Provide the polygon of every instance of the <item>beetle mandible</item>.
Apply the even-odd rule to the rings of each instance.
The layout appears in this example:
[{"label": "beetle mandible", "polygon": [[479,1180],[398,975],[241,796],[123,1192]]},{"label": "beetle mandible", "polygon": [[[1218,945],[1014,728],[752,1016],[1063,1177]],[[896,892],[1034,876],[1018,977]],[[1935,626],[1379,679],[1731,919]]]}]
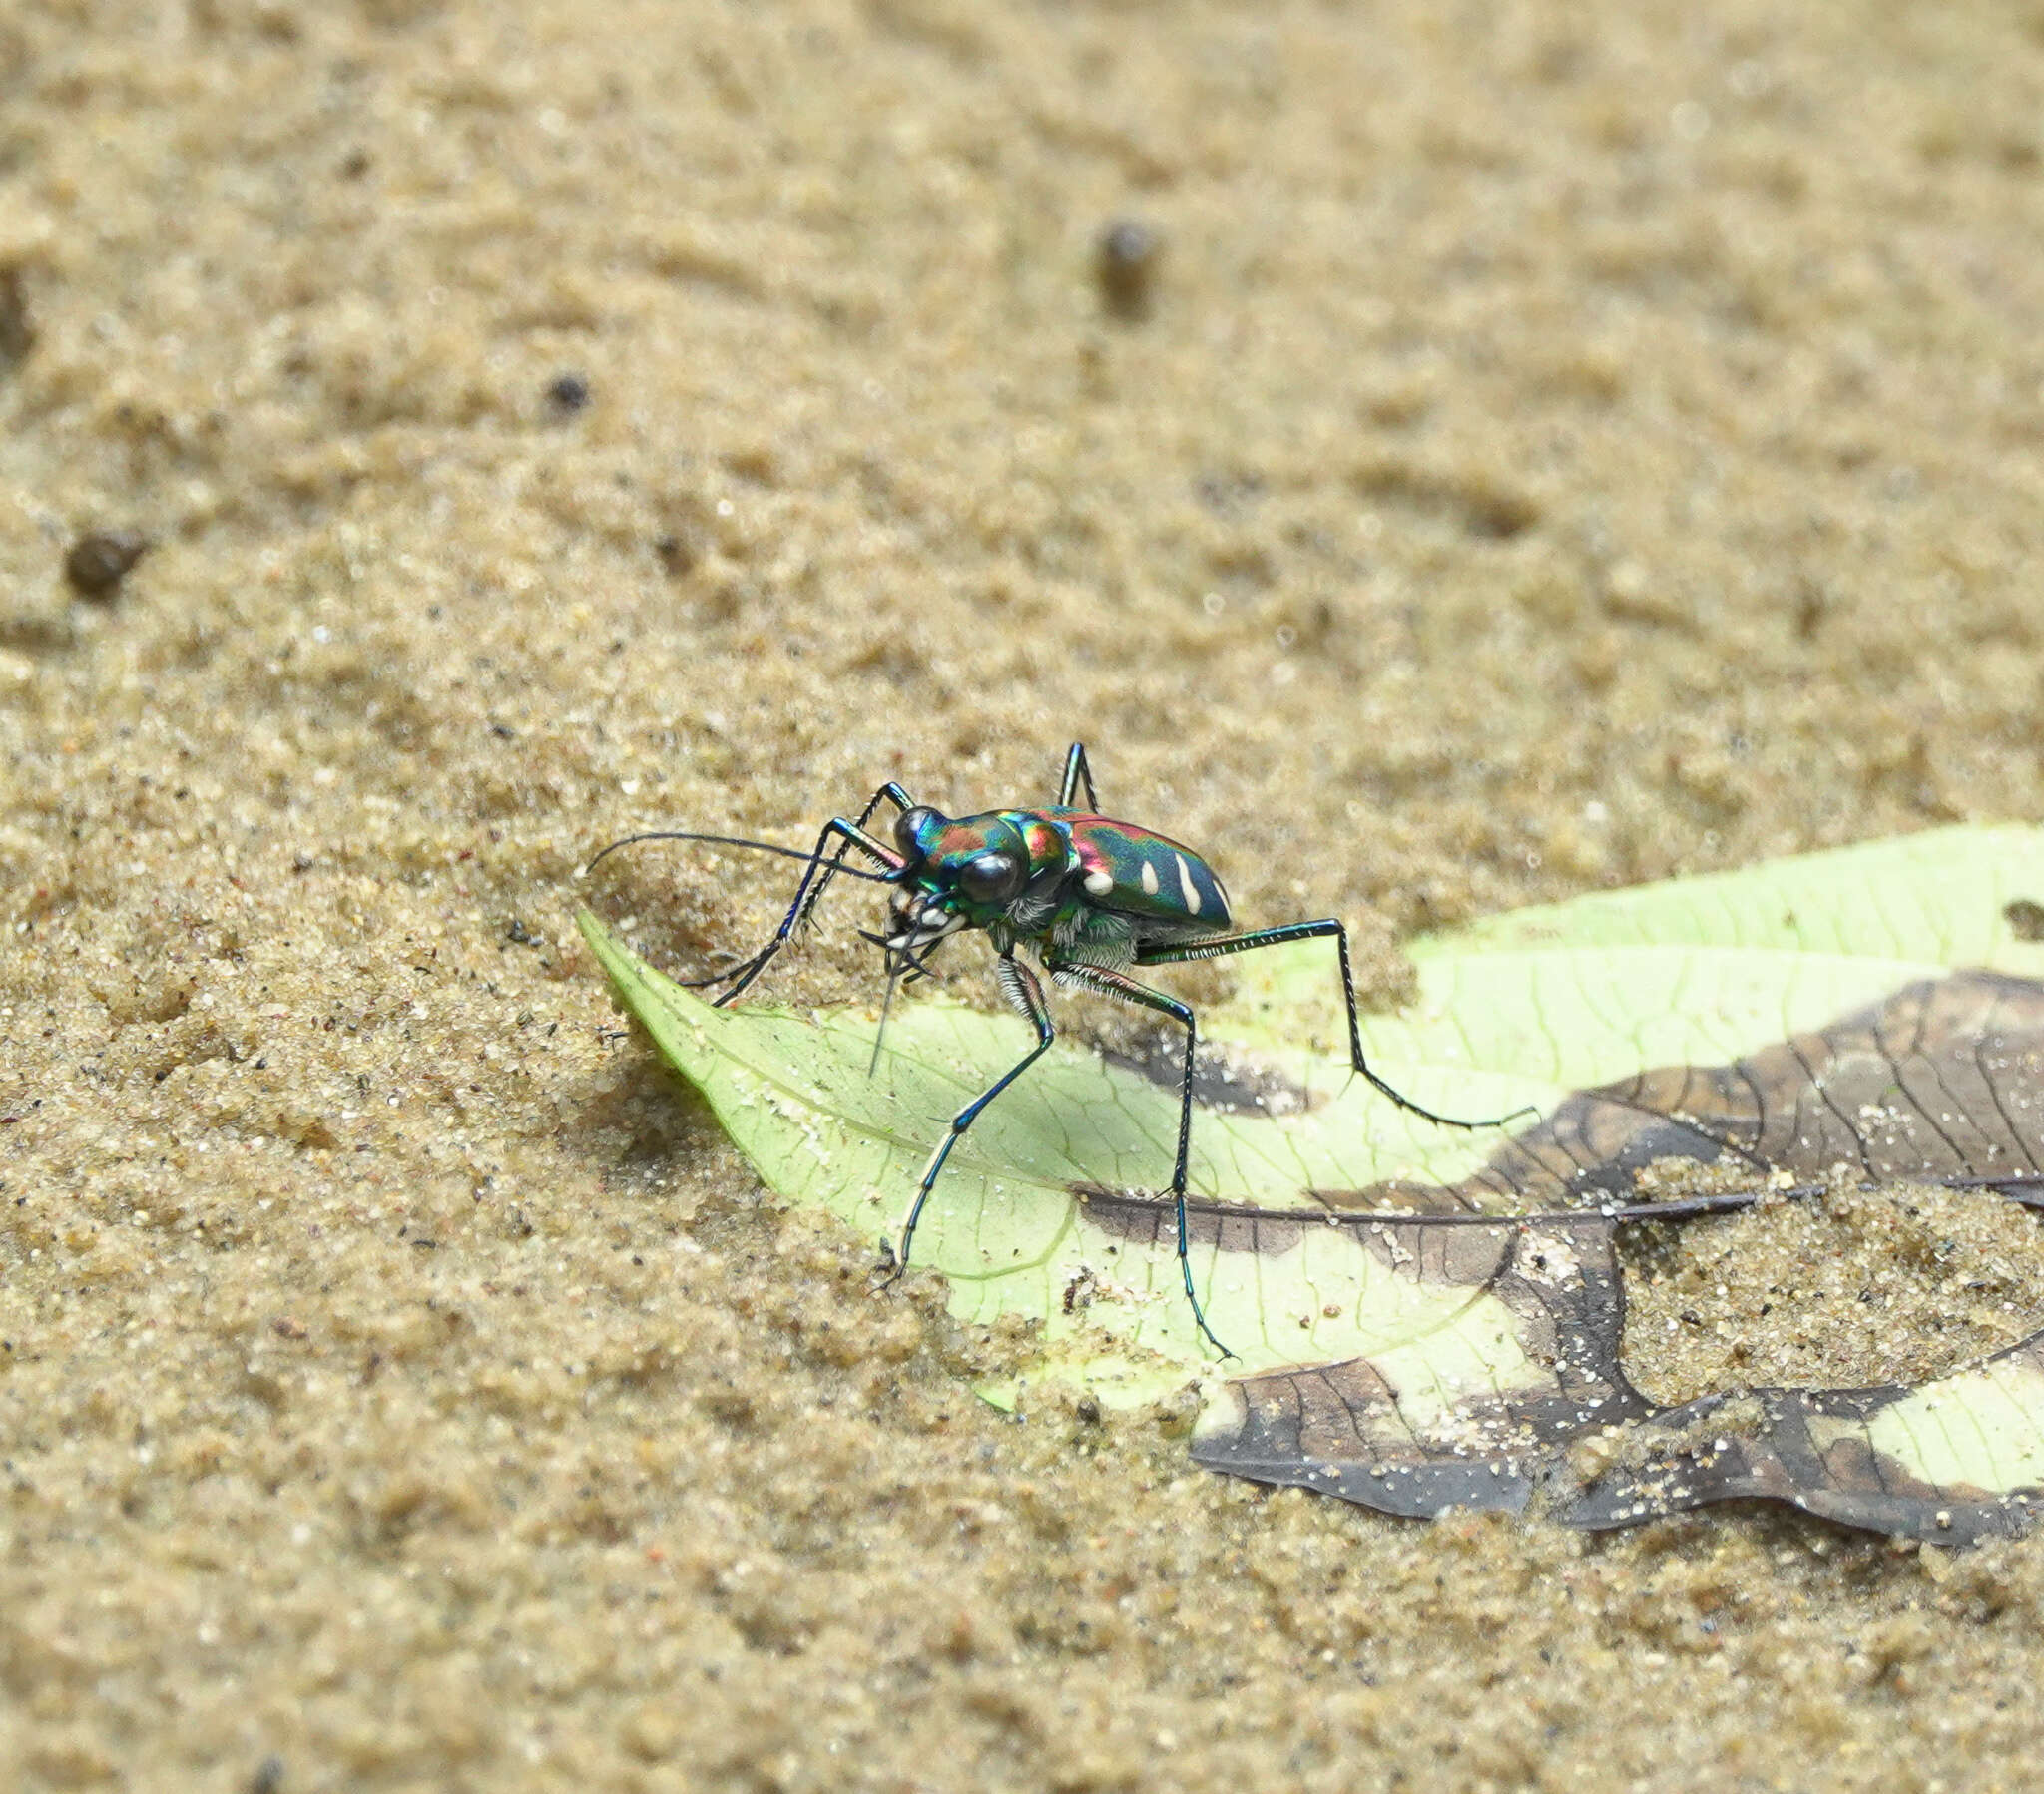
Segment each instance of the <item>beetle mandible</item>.
[{"label": "beetle mandible", "polygon": [[[895,1275],[906,1267],[918,1220],[952,1149],[985,1109],[1051,1047],[1056,1035],[1039,977],[1016,952],[1027,947],[1056,985],[1083,988],[1161,1013],[1186,1031],[1177,1145],[1170,1189],[1183,1287],[1201,1335],[1226,1357],[1236,1355],[1211,1331],[1194,1285],[1188,1247],[1187,1184],[1197,1044],[1196,1015],[1186,1004],[1129,976],[1130,971],[1221,957],[1328,936],[1336,943],[1352,1070],[1396,1106],[1435,1124],[1467,1128],[1501,1125],[1521,1114],[1476,1122],[1438,1115],[1400,1094],[1365,1063],[1345,926],[1333,918],[1239,930],[1223,883],[1200,854],[1163,834],[1101,814],[1084,745],[1070,746],[1055,803],[1044,809],[999,809],[953,819],[917,802],[894,780],[881,784],[855,819],[838,816],[826,822],[809,854],[737,837],[658,830],[615,841],[592,860],[642,840],[687,839],[760,849],[806,862],[791,904],[772,938],[757,953],[722,972],[687,982],[693,988],[725,987],[712,1001],[731,1004],[806,926],[825,890],[838,872],[891,886],[887,932],[865,935],[886,952],[890,985],[926,975],[928,956],[954,934],[982,932],[995,952],[995,977],[1004,999],[1034,1028],[1037,1044],[954,1116],[928,1162],[892,1252]],[[895,808],[891,845],[869,830],[882,804]],[[845,864],[854,849],[884,869],[876,872]]]}]

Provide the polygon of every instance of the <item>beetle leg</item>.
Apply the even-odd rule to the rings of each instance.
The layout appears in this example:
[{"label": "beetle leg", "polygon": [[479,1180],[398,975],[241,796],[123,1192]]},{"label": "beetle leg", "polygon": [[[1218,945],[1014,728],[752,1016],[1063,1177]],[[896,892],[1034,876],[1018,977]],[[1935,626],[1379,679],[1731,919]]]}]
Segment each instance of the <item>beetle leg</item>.
[{"label": "beetle leg", "polygon": [[1098,812],[1098,801],[1083,742],[1074,742],[1070,747],[1056,805],[1060,808],[1076,808],[1074,800],[1082,784],[1085,791],[1088,809]]},{"label": "beetle leg", "polygon": [[1166,1014],[1186,1028],[1186,1038],[1181,1093],[1181,1118],[1171,1190],[1175,1211],[1177,1249],[1185,1291],[1201,1334],[1227,1358],[1236,1356],[1211,1330],[1194,1287],[1189,1256],[1187,1193],[1196,1049],[1196,1023],[1194,1012],[1184,1003],[1138,983],[1107,967],[1054,961],[1047,962],[1053,978],[1062,984],[1076,985]]},{"label": "beetle leg", "polygon": [[[882,801],[892,801],[902,812],[914,806],[912,800],[899,784],[890,780],[876,790],[855,821],[835,817],[820,830],[815,850],[816,858],[805,871],[790,906],[776,933],[762,950],[738,965],[710,977],[686,982],[689,989],[727,983],[731,985],[712,1001],[720,1008],[732,1002],[752,983],[789,940],[807,924],[814,908],[850,848],[857,847],[891,868],[899,863],[896,856],[864,832]],[[834,838],[838,843],[835,852],[825,857],[825,850]]]},{"label": "beetle leg", "polygon": [[1038,1044],[1013,1067],[952,1118],[949,1129],[933,1151],[895,1247],[893,1276],[899,1276],[907,1267],[912,1239],[929,1194],[953,1146],[987,1106],[1052,1045],[1056,1033],[1039,983],[1028,969],[1007,953],[996,961],[996,975],[1005,998],[1036,1028]]},{"label": "beetle leg", "polygon": [[1397,1107],[1432,1123],[1466,1129],[1497,1127],[1539,1113],[1530,1105],[1498,1118],[1473,1121],[1439,1115],[1406,1097],[1378,1076],[1365,1062],[1345,926],[1332,918],[1274,927],[1217,939],[1172,946],[1138,947],[1134,962],[1141,966],[1176,964],[1215,958],[1331,935],[1336,940],[1353,1070]]}]

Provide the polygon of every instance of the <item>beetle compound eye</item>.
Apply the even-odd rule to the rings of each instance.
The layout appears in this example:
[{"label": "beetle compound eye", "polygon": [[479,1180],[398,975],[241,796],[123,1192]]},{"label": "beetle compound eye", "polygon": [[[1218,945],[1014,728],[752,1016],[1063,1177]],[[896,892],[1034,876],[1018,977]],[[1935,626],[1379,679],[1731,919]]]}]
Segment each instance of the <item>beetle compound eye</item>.
[{"label": "beetle compound eye", "polygon": [[898,850],[911,863],[919,862],[923,856],[918,837],[921,829],[934,819],[935,812],[927,807],[917,807],[904,812],[897,818],[894,827],[894,837]]},{"label": "beetle compound eye", "polygon": [[997,853],[987,853],[976,856],[965,864],[959,875],[959,884],[965,895],[974,902],[984,904],[1004,903],[1017,894],[1023,881],[1023,866],[1013,856]]}]

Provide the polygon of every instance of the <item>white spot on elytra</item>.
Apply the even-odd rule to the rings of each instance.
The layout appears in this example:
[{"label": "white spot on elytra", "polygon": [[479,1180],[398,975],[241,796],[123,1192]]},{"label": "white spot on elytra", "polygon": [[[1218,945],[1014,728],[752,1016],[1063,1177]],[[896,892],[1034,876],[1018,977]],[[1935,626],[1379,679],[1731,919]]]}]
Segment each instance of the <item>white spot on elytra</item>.
[{"label": "white spot on elytra", "polygon": [[1185,907],[1190,914],[1197,915],[1201,912],[1202,902],[1199,892],[1193,880],[1189,865],[1183,854],[1174,854],[1179,875],[1182,897]]},{"label": "white spot on elytra", "polygon": [[1155,897],[1159,890],[1159,881],[1154,866],[1146,860],[1141,866],[1140,881],[1145,894]]},{"label": "white spot on elytra", "polygon": [[[1082,881],[1085,889],[1090,894],[1097,897],[1106,896],[1114,887],[1114,880],[1111,874],[1104,870],[1095,869],[1087,872]],[[1144,874],[1154,882],[1146,866]]]}]

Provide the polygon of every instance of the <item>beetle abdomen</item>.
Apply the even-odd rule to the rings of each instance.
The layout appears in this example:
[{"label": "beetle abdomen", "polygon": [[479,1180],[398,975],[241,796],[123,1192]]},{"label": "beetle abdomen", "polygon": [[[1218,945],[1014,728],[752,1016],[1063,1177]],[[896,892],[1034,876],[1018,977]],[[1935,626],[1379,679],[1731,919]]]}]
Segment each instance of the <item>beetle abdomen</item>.
[{"label": "beetle abdomen", "polygon": [[1127,823],[1101,817],[1080,816],[1067,819],[1072,843],[1084,869],[1082,884],[1089,902],[1106,909],[1202,933],[1226,931],[1234,926],[1228,896],[1218,877],[1196,852],[1166,837]]}]

